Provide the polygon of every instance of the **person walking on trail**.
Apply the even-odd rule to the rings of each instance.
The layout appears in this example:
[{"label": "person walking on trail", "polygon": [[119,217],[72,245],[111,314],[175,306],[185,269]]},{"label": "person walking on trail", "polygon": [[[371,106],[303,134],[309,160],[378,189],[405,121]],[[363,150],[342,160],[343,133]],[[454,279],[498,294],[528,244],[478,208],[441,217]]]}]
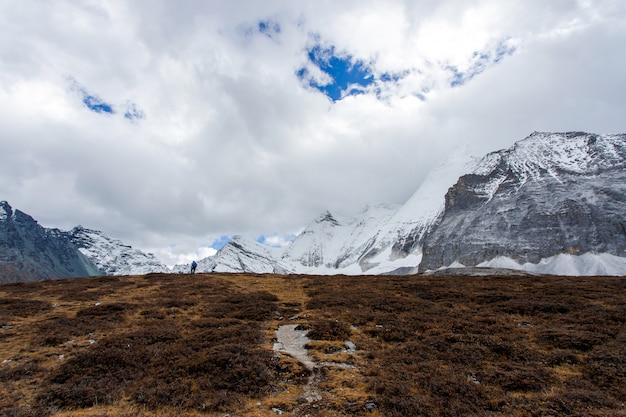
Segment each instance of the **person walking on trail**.
[{"label": "person walking on trail", "polygon": [[196,270],[197,266],[197,264],[195,260],[193,262],[192,260],[191,267],[191,274],[194,274]]}]

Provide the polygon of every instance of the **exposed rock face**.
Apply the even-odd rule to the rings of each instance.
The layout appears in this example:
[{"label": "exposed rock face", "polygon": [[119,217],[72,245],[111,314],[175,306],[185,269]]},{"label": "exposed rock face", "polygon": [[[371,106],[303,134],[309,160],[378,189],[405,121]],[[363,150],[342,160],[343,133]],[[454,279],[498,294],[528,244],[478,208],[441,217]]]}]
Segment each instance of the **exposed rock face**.
[{"label": "exposed rock face", "polygon": [[440,223],[423,240],[423,256],[419,271],[431,270],[457,262],[466,265],[474,265],[504,255],[521,263],[529,262],[536,263],[542,259],[562,253],[579,254],[590,252],[607,253],[622,257],[626,255],[626,135],[607,135],[603,136],[581,133],[551,134],[535,133],[512,148],[486,156],[475,173],[462,176],[445,196],[445,209]]},{"label": "exposed rock face", "polygon": [[111,239],[101,232],[84,228],[79,226],[68,232],[57,229],[44,228],[30,216],[18,210],[14,210],[5,200],[0,205],[0,283],[35,281],[40,280],[105,275],[144,274],[150,272],[169,272],[168,268],[157,260],[152,254],[148,254],[124,244],[119,240]]},{"label": "exposed rock face", "polygon": [[0,203],[0,264],[1,270],[0,283],[32,281],[72,277],[77,277],[102,274],[90,260],[80,253],[67,234],[57,229],[47,229],[41,226],[30,216],[18,210],[14,211],[8,203],[4,201]]}]

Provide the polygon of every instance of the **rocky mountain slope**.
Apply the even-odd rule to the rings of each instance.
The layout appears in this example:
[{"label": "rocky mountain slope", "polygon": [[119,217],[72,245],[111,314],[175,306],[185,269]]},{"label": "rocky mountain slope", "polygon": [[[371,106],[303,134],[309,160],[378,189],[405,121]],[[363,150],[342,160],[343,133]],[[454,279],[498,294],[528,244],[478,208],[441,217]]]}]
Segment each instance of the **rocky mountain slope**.
[{"label": "rocky mountain slope", "polygon": [[475,265],[499,257],[508,257],[522,264],[527,263],[538,264],[542,259],[562,254],[581,255],[587,253],[605,253],[624,257],[626,251],[626,135],[611,135],[603,136],[581,133],[553,134],[535,133],[510,149],[487,155],[474,172],[461,177],[445,196],[445,210],[438,226],[423,239],[423,255],[420,270],[434,269],[457,262],[466,265]]},{"label": "rocky mountain slope", "polygon": [[28,281],[94,275],[101,275],[96,266],[84,255],[80,253],[68,235],[57,229],[47,229],[41,226],[30,216],[18,210],[14,210],[6,201],[1,201],[0,206],[0,283]]},{"label": "rocky mountain slope", "polygon": [[141,274],[151,272],[163,272],[168,271],[167,267],[159,262],[153,255],[144,253],[109,237],[100,232],[78,227],[68,232],[57,229],[44,228],[29,215],[19,210],[15,210],[5,201],[0,201],[0,283],[35,281],[50,279],[101,275]]}]

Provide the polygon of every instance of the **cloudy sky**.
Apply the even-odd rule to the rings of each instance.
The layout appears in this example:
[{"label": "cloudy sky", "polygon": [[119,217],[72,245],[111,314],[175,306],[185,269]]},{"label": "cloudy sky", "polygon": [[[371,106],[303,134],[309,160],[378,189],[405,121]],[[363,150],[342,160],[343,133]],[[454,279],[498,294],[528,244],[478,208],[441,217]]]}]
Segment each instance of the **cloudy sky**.
[{"label": "cloudy sky", "polygon": [[294,0],[174,1],[0,0],[0,198],[37,219],[43,226],[69,229],[77,225],[98,229],[133,246],[152,252],[169,265],[208,255],[234,233],[275,244],[284,243],[326,209],[339,215],[355,215],[365,204],[379,202],[402,204],[413,194],[431,167],[464,144],[477,155],[509,147],[534,131],[626,132],[626,3],[622,0],[377,0],[314,1]]}]

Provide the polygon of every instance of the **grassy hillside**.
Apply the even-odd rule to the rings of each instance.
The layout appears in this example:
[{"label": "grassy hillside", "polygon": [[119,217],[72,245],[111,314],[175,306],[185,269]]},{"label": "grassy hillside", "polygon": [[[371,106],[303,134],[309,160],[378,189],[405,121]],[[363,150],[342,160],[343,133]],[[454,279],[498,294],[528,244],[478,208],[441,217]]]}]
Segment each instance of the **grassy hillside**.
[{"label": "grassy hillside", "polygon": [[[626,279],[611,277],[381,277],[328,277],[222,274],[173,275],[155,274],[146,276],[86,278],[0,286],[0,416],[225,416],[275,416],[281,413],[302,416],[626,416]],[[298,324],[309,331],[309,351],[319,365],[312,373],[294,359],[272,350],[276,330],[283,324]]]}]

